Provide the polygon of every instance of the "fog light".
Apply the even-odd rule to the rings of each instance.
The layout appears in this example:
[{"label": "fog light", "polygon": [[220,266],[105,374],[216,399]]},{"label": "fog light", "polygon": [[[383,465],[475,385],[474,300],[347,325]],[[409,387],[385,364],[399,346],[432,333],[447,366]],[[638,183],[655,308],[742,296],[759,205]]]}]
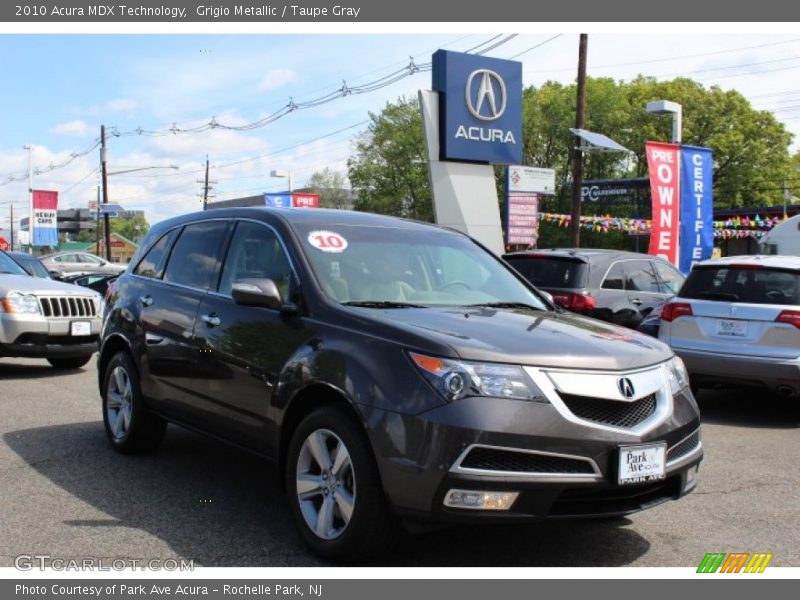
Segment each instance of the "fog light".
[{"label": "fog light", "polygon": [[692,467],[687,471],[687,478],[686,476],[687,483],[690,483],[694,481],[697,477],[698,470],[698,466],[696,465]]},{"label": "fog light", "polygon": [[466,490],[450,489],[446,495],[444,501],[444,505],[449,507],[458,508],[482,510],[509,510],[519,494],[519,492],[472,491]]}]

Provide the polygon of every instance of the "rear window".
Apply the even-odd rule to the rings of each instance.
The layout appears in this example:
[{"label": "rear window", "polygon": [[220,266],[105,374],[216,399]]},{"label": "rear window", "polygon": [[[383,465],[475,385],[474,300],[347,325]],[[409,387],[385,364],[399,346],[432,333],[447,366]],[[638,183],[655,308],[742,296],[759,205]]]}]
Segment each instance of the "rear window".
[{"label": "rear window", "polygon": [[700,267],[692,270],[679,294],[683,298],[762,304],[793,305],[800,305],[800,274],[793,271],[774,269],[738,267],[733,264],[715,267]]},{"label": "rear window", "polygon": [[530,282],[537,287],[568,288],[580,288],[585,286],[586,275],[588,265],[584,262],[566,259],[547,257],[543,258],[537,257],[533,258],[509,257],[506,261],[523,275]]}]

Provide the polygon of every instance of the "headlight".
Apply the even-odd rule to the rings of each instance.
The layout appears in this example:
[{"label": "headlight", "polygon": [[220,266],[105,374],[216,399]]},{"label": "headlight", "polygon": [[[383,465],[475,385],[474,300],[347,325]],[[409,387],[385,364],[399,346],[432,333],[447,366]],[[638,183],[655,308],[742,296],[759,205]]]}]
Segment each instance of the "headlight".
[{"label": "headlight", "polygon": [[427,356],[414,353],[409,353],[412,360],[426,379],[432,384],[437,391],[447,399],[452,401],[471,396],[494,397],[541,402],[548,402],[544,395],[520,366],[471,362]]},{"label": "headlight", "polygon": [[39,314],[40,310],[39,302],[35,295],[25,294],[17,292],[11,292],[5,297],[0,300],[1,312],[16,313]]},{"label": "headlight", "polygon": [[681,358],[676,356],[667,364],[667,368],[671,392],[673,395],[679,392],[688,386],[689,386],[689,375]]}]

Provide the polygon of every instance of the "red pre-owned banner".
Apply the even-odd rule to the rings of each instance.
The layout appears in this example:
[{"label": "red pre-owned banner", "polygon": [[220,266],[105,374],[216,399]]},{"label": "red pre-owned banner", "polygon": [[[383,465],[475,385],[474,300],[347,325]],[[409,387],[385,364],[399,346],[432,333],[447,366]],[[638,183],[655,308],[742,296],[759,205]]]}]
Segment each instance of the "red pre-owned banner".
[{"label": "red pre-owned banner", "polygon": [[679,166],[680,162],[680,147],[675,144],[652,142],[645,143],[652,197],[652,229],[649,247],[649,254],[659,256],[678,266],[678,255],[680,188]]}]

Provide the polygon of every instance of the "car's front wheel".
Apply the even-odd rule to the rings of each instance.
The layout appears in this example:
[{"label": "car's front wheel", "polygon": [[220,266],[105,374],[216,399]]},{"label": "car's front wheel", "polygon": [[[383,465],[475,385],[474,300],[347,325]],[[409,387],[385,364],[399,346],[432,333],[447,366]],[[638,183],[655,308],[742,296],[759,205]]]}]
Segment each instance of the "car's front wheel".
[{"label": "car's front wheel", "polygon": [[107,437],[114,448],[121,453],[140,453],[152,451],[161,443],[167,423],[159,416],[149,410],[142,397],[138,374],[132,359],[127,353],[121,352],[113,356],[106,368],[101,389],[104,424]]},{"label": "car's front wheel", "polygon": [[395,542],[399,529],[397,521],[388,509],[375,462],[365,435],[359,424],[345,411],[332,407],[323,407],[308,415],[300,424],[294,433],[287,452],[286,487],[294,516],[303,538],[312,551],[323,558],[348,562],[378,555],[389,550]]}]

